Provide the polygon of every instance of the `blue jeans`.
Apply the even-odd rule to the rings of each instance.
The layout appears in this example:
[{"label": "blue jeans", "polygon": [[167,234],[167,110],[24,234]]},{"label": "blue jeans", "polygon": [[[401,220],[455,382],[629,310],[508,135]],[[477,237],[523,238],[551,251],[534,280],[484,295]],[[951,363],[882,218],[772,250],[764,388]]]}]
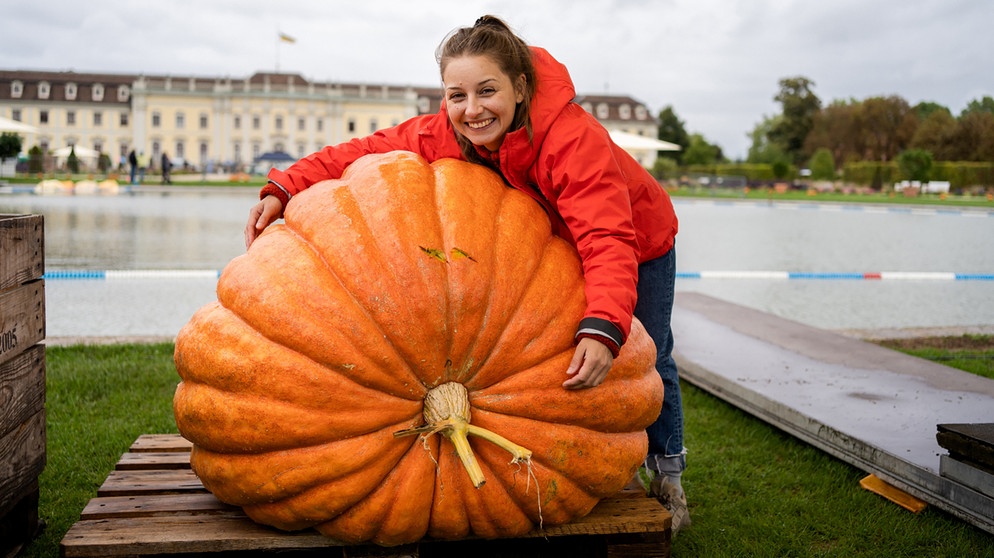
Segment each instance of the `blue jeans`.
[{"label": "blue jeans", "polygon": [[678,372],[672,353],[674,340],[671,328],[671,319],[675,290],[675,247],[661,257],[640,264],[637,291],[638,298],[633,315],[640,320],[655,343],[657,351],[656,369],[662,379],[664,387],[664,398],[662,410],[659,417],[647,430],[649,441],[649,455],[667,458],[677,458],[680,471],[686,466],[683,433],[683,412]]}]

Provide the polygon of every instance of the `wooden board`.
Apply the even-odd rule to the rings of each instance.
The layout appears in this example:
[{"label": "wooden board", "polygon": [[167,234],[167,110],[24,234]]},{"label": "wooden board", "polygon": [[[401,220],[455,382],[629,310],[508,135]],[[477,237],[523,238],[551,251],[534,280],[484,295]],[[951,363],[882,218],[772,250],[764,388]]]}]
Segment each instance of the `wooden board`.
[{"label": "wooden board", "polygon": [[44,220],[42,215],[22,215],[0,214],[0,291],[43,277],[44,272]]},{"label": "wooden board", "polygon": [[0,364],[15,357],[45,338],[45,286],[43,280],[35,280],[25,284],[0,291]]},{"label": "wooden board", "polygon": [[[84,509],[80,520],[70,528],[61,543],[62,557],[151,556],[165,554],[195,554],[248,551],[327,550],[322,556],[415,556],[446,555],[445,548],[458,548],[457,554],[483,556],[482,549],[495,541],[469,540],[448,542],[427,540],[394,550],[363,546],[348,546],[310,530],[290,533],[253,523],[239,508],[222,503],[207,491],[189,468],[189,443],[178,436],[155,435],[138,439]],[[669,557],[671,515],[655,500],[628,493],[603,500],[589,515],[570,524],[546,527],[519,538],[502,540],[501,545],[547,545],[569,540],[581,549],[578,557],[587,549],[600,555]]]}]

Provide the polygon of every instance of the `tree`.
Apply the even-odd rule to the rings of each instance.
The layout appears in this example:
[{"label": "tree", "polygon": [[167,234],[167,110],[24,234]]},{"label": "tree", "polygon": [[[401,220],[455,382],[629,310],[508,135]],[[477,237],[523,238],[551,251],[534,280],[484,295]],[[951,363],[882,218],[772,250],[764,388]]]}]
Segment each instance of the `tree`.
[{"label": "tree", "polygon": [[936,112],[943,111],[951,114],[948,108],[935,102],[927,101],[929,102],[924,101],[914,106],[914,110],[920,122],[923,121]]},{"label": "tree", "polygon": [[927,151],[920,149],[909,149],[902,152],[897,158],[898,167],[903,175],[909,179],[924,182],[929,180],[933,163],[933,159],[932,154]]},{"label": "tree", "polygon": [[973,100],[969,102],[967,106],[960,115],[962,117],[968,114],[976,112],[984,112],[994,114],[994,99],[990,96],[986,96],[979,100]]},{"label": "tree", "polygon": [[792,77],[779,80],[780,92],[773,98],[782,105],[782,116],[768,133],[768,137],[771,142],[779,146],[782,151],[792,158],[795,164],[800,164],[806,159],[804,155],[805,141],[809,133],[813,129],[814,118],[821,108],[821,101],[812,91],[814,83],[806,77]]},{"label": "tree", "polygon": [[111,168],[112,164],[111,160],[108,154],[100,152],[97,165],[101,173],[107,173],[110,168]]},{"label": "tree", "polygon": [[657,115],[660,123],[657,135],[658,139],[672,143],[680,146],[680,151],[659,151],[658,157],[667,157],[680,162],[683,154],[690,145],[690,139],[685,127],[684,122],[680,120],[671,106],[667,106]]},{"label": "tree", "polygon": [[958,120],[956,130],[951,139],[951,143],[958,160],[971,161],[994,161],[994,113],[977,110],[963,114]]},{"label": "tree", "polygon": [[917,117],[906,100],[898,96],[868,98],[863,103],[863,117],[862,126],[867,142],[867,152],[865,156],[866,160],[891,161],[910,144],[918,124]]},{"label": "tree", "polygon": [[813,120],[813,127],[805,143],[805,151],[813,153],[822,148],[828,149],[831,153],[834,160],[840,164],[850,160],[861,160],[866,152],[866,144],[863,132],[863,106],[861,102],[854,100],[836,100],[816,114]]},{"label": "tree", "polygon": [[80,166],[80,162],[78,157],[75,153],[74,146],[71,146],[70,152],[67,158],[66,164],[70,173],[75,174],[79,172]]},{"label": "tree", "polygon": [[43,172],[43,154],[41,148],[37,145],[30,147],[28,154],[28,169],[29,173],[36,174]]},{"label": "tree", "polygon": [[705,138],[700,134],[695,133],[690,136],[689,141],[689,145],[683,155],[682,159],[683,165],[704,165],[716,163],[722,160],[722,154],[720,148],[707,142]]},{"label": "tree", "polygon": [[2,168],[7,159],[15,157],[20,153],[22,145],[22,139],[18,134],[11,132],[3,132],[0,136],[0,176],[2,176]]},{"label": "tree", "polygon": [[826,148],[817,149],[809,162],[809,168],[811,171],[811,178],[815,180],[834,180],[836,177],[836,168],[834,159],[831,151]]},{"label": "tree", "polygon": [[761,122],[756,125],[751,134],[748,134],[752,142],[747,154],[747,162],[757,164],[771,164],[776,161],[788,158],[779,145],[772,143],[769,139],[769,133],[777,123],[783,116],[766,116]]},{"label": "tree", "polygon": [[[955,137],[958,125],[956,120],[948,109],[943,108],[942,110],[936,110],[928,114],[918,125],[910,143],[911,148],[924,150],[932,153],[935,159],[942,161],[963,160],[963,156],[955,152]],[[916,109],[919,115],[922,113]]]}]

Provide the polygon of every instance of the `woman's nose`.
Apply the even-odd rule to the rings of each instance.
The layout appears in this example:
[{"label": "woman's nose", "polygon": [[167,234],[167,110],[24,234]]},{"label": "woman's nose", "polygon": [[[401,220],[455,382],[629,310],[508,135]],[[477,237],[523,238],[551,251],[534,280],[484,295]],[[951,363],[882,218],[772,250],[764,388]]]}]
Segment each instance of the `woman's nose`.
[{"label": "woman's nose", "polygon": [[466,111],[467,115],[471,116],[475,116],[480,114],[483,109],[480,103],[478,98],[474,96],[469,96],[467,99]]}]

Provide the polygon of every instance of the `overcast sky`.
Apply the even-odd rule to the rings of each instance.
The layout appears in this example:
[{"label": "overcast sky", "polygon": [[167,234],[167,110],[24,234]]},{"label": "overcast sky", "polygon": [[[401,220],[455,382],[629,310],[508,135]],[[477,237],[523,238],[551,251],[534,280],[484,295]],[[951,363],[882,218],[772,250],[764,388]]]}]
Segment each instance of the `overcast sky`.
[{"label": "overcast sky", "polygon": [[[970,100],[994,95],[994,0],[362,0],[172,0],[157,2],[134,0],[37,0],[5,3],[0,15],[0,69],[19,69],[246,77],[257,71],[296,72],[311,80],[406,84],[432,86],[440,82],[433,52],[446,33],[487,13],[501,16],[529,43],[545,47],[569,67],[579,93],[627,94],[645,103],[654,115],[670,104],[690,132],[701,133],[732,158],[744,157],[751,142],[747,136],[764,117],[780,111],[774,98],[780,78],[802,76],[813,80],[815,94],[824,102],[898,94],[913,105],[925,100],[948,106],[957,116]],[[276,40],[280,31],[297,39],[293,45]]]}]

